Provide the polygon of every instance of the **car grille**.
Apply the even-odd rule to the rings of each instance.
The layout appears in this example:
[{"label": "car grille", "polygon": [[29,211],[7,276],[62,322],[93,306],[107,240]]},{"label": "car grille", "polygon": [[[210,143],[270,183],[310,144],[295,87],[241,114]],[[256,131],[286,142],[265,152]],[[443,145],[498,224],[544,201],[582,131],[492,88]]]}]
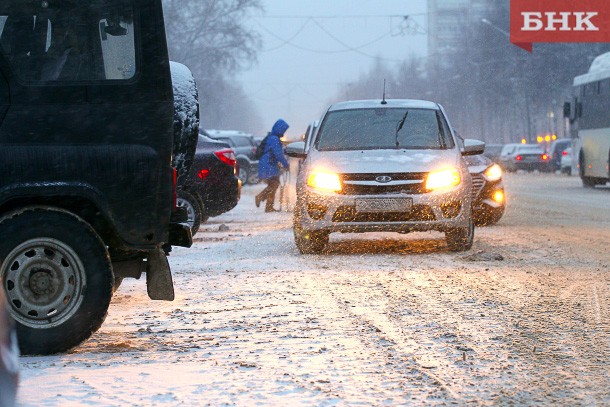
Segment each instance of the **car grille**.
[{"label": "car grille", "polygon": [[357,213],[355,206],[340,206],[333,215],[332,222],[396,222],[419,221],[434,221],[436,218],[431,208],[426,205],[414,205],[410,212],[400,213],[391,212]]},{"label": "car grille", "polygon": [[479,193],[480,193],[486,182],[484,176],[481,174],[473,174],[472,176],[471,174],[472,182],[472,191],[471,189],[472,197],[473,202],[477,197]]},{"label": "car grille", "polygon": [[[426,173],[391,173],[389,174],[341,174],[342,186],[341,194],[348,195],[373,195],[396,194],[402,193],[405,194],[421,194],[425,192],[424,188]],[[376,179],[380,176],[389,176],[394,181],[411,181],[414,183],[397,185],[379,183]],[[362,184],[357,182],[366,182],[375,184]]]}]

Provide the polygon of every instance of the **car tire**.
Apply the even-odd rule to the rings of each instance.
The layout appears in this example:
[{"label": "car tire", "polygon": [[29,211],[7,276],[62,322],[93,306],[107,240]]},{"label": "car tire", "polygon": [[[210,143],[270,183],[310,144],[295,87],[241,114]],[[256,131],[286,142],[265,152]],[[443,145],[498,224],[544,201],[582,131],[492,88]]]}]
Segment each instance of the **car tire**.
[{"label": "car tire", "polygon": [[240,163],[239,167],[238,178],[242,181],[242,185],[246,185],[248,183],[250,175],[250,171],[249,170],[245,164]]},{"label": "car tire", "polygon": [[474,231],[475,227],[473,219],[471,218],[468,223],[468,226],[464,227],[456,228],[451,229],[445,232],[446,240],[448,246],[450,251],[454,252],[458,252],[467,251],[471,249],[473,243],[474,237]]},{"label": "car tire", "polygon": [[329,232],[321,231],[309,231],[302,228],[300,221],[303,212],[301,211],[298,205],[294,213],[294,219],[293,230],[295,242],[297,248],[301,254],[318,254],[323,252],[329,241]]},{"label": "car tire", "polygon": [[31,208],[6,216],[0,220],[0,258],[2,262],[0,277],[8,300],[10,312],[17,323],[20,351],[25,355],[46,355],[64,352],[80,344],[97,331],[105,319],[112,295],[113,277],[109,254],[104,243],[92,227],[82,219],[68,212],[57,209],[43,208]]},{"label": "car tire", "polygon": [[202,209],[200,205],[199,201],[194,195],[189,192],[183,190],[179,190],[177,196],[177,203],[178,207],[182,207],[186,208],[187,212],[187,222],[190,227],[193,236],[197,233],[200,227],[202,215]]},{"label": "car tire", "polygon": [[301,254],[319,254],[323,252],[329,241],[329,233],[322,231],[308,231],[295,227],[294,230],[295,243],[298,249]]}]

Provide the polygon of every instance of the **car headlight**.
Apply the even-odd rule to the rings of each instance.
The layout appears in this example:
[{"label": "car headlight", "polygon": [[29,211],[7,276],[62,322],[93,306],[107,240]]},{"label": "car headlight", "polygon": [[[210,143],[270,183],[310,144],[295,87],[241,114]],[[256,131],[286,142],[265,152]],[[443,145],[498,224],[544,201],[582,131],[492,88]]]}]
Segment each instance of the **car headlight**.
[{"label": "car headlight", "polygon": [[484,173],[484,174],[488,181],[497,181],[501,179],[502,175],[502,171],[501,167],[497,164],[494,164],[488,168]]},{"label": "car headlight", "polygon": [[307,185],[313,188],[317,189],[337,192],[342,190],[341,180],[338,174],[329,172],[319,171],[314,171],[309,174],[307,181]]},{"label": "car headlight", "polygon": [[450,188],[459,185],[461,181],[460,173],[454,168],[450,168],[437,171],[430,172],[426,179],[426,190],[431,191],[441,189]]}]

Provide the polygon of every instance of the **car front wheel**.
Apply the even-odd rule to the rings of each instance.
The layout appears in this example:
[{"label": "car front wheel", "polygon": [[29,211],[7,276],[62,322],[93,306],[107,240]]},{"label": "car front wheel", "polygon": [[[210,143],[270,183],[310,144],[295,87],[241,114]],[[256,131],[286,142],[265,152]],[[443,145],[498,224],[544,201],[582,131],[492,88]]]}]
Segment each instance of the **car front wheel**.
[{"label": "car front wheel", "polygon": [[471,217],[466,227],[454,228],[449,230],[445,233],[446,241],[450,251],[457,252],[470,250],[472,246],[474,238],[474,231],[475,227],[474,222]]},{"label": "car front wheel", "polygon": [[301,254],[317,254],[323,252],[329,241],[329,232],[323,231],[310,231],[302,228],[300,220],[303,215],[298,204],[294,213],[293,230],[296,246]]}]

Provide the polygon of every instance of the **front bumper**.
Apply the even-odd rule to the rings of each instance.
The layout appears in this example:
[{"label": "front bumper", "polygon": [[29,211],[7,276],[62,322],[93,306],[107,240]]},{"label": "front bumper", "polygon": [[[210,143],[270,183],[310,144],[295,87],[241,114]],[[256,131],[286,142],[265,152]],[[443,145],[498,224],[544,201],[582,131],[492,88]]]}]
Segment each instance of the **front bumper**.
[{"label": "front bumper", "polygon": [[[471,215],[471,205],[470,188],[464,184],[445,192],[435,192],[419,194],[348,195],[319,192],[309,187],[305,187],[298,199],[296,213],[302,229],[312,231],[343,232],[373,232],[377,231],[392,232],[400,232],[423,231],[434,230],[443,232],[455,228],[468,227]],[[363,198],[412,198],[412,210],[408,212],[370,212],[360,213],[356,211],[356,199]]]}]

